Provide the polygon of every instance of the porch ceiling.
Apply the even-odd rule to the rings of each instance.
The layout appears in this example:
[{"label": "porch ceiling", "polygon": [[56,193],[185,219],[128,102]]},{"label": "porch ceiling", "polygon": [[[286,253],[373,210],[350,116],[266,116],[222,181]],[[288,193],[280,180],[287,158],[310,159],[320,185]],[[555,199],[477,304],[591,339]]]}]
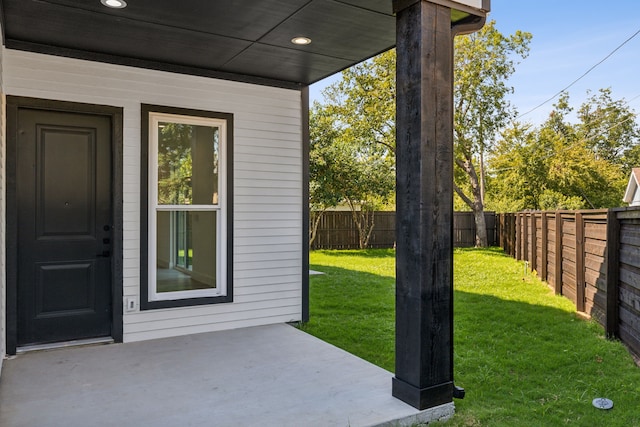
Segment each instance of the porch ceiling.
[{"label": "porch ceiling", "polygon": [[[163,70],[259,83],[276,86],[293,87],[308,85],[394,46],[395,42],[395,18],[392,11],[392,0],[229,0],[223,1],[201,0],[127,0],[128,6],[123,9],[109,9],[98,0],[0,0],[1,21],[4,44],[8,48]],[[294,45],[290,40],[297,36],[309,37],[313,42],[305,46]]]}]

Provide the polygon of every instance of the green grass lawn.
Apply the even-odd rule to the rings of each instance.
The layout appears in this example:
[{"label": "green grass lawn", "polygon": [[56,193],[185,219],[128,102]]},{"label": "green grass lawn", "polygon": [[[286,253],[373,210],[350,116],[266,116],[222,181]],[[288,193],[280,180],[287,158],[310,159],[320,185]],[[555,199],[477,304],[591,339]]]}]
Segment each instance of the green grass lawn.
[{"label": "green grass lawn", "polygon": [[[455,251],[454,262],[455,314],[454,321],[455,383],[466,389],[466,399],[456,401],[456,415],[446,426],[625,426],[640,426],[640,371],[622,344],[605,340],[600,325],[577,318],[571,301],[554,295],[547,285],[525,272],[522,264],[506,256],[498,249],[464,249]],[[311,268],[327,274],[311,277],[310,294],[310,322],[302,326],[305,331],[389,370],[394,371],[394,250],[368,250],[364,251],[315,251],[310,254]],[[593,408],[592,399],[606,396],[616,405],[609,412]]]}]

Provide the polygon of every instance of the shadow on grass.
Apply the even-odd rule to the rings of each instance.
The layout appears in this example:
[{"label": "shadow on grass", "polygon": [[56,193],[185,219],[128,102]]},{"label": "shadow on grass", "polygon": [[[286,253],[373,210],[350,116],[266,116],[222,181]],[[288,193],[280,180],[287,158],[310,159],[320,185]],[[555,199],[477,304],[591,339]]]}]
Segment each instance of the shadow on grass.
[{"label": "shadow on grass", "polygon": [[[390,256],[395,257],[396,250],[393,248],[388,248],[384,249],[364,249],[360,250],[356,249],[352,250],[313,250],[315,252],[332,257],[340,258],[351,257],[358,255],[364,256],[368,258],[386,258]],[[454,248],[454,253],[461,253],[472,252],[486,256],[508,257],[500,247],[477,248],[473,247],[467,248]]]},{"label": "shadow on grass", "polygon": [[454,248],[454,254],[459,253],[473,253],[477,255],[487,256],[491,257],[510,258],[500,247],[495,247],[481,248],[470,247],[466,248]]},{"label": "shadow on grass", "polygon": [[[503,299],[493,296],[454,290],[454,368],[456,384],[467,389],[467,398],[456,403],[458,413],[450,425],[575,425],[640,426],[640,416],[636,409],[640,394],[640,373],[621,344],[604,340],[601,326],[578,319],[574,313],[553,307]],[[390,371],[394,371],[395,349],[395,279],[371,273],[313,264],[312,269],[326,272],[326,276],[316,276],[311,279],[310,300],[310,321],[301,328],[312,334]],[[613,411],[599,411],[590,404],[595,397],[608,397],[615,402]],[[475,250],[489,256],[506,256],[495,249]]]},{"label": "shadow on grass", "polygon": [[338,258],[351,257],[355,255],[360,255],[365,256],[368,258],[387,258],[390,256],[395,256],[395,249],[391,248],[386,249],[372,249],[350,250],[313,250],[316,252],[329,256]]},{"label": "shadow on grass", "polygon": [[310,277],[310,321],[300,327],[305,331],[390,371],[394,370],[395,314],[395,279],[391,277],[354,270],[316,264],[312,264],[309,268],[326,274]]},{"label": "shadow on grass", "polygon": [[[576,425],[593,426],[597,425],[618,426],[640,425],[640,414],[635,410],[640,394],[640,371],[632,366],[632,360],[621,343],[604,340],[602,328],[594,322],[580,320],[574,313],[552,307],[502,299],[492,296],[456,291],[454,306],[454,352],[456,384],[467,389],[467,399],[456,403],[460,419],[469,418],[457,425],[469,425],[469,419],[480,422],[476,425]],[[616,412],[599,411],[592,406],[592,399],[605,396],[615,401]]]}]

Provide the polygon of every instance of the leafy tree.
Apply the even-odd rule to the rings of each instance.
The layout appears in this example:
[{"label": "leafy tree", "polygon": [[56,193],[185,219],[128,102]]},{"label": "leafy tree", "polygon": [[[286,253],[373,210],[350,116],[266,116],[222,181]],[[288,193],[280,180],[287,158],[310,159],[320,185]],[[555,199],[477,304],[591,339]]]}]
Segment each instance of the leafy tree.
[{"label": "leafy tree", "polygon": [[192,135],[192,126],[174,123],[163,123],[159,130],[158,165],[158,204],[187,204],[191,202],[192,196],[192,189],[191,185],[192,173],[191,143]]},{"label": "leafy tree", "polygon": [[375,211],[386,203],[395,189],[395,179],[393,163],[388,157],[378,155],[360,156],[356,146],[349,144],[344,144],[351,149],[351,162],[345,165],[349,173],[345,173],[349,180],[344,189],[344,198],[351,211],[353,220],[358,230],[359,246],[362,250],[367,247],[375,224]]},{"label": "leafy tree", "polygon": [[582,105],[578,111],[578,118],[581,122],[576,126],[580,137],[584,138],[586,146],[594,151],[597,157],[615,164],[623,165],[628,173],[636,165],[627,163],[632,151],[637,144],[640,133],[636,119],[636,114],[632,111],[624,100],[612,100],[611,88],[599,90],[598,95],[593,95],[586,101]]},{"label": "leafy tree", "polygon": [[311,136],[310,201],[313,213],[309,242],[313,241],[321,215],[328,208],[344,202],[349,207],[358,230],[360,248],[366,248],[376,221],[373,214],[392,198],[395,188],[394,165],[395,137],[395,51],[391,50],[342,72],[342,79],[323,90],[324,104],[314,104],[310,117]]},{"label": "leafy tree", "polygon": [[519,211],[539,205],[540,191],[543,186],[548,169],[545,161],[551,151],[549,147],[538,144],[530,125],[515,123],[510,129],[506,130],[494,149],[495,156],[489,161],[488,188],[490,193],[489,202],[486,206],[496,211],[507,212]]},{"label": "leafy tree", "polygon": [[310,180],[309,196],[310,214],[309,245],[311,246],[316,237],[317,228],[323,215],[326,210],[339,204],[342,196],[340,185],[340,181],[335,178],[336,173],[335,166],[341,163],[341,152],[332,142],[338,139],[339,133],[334,129],[332,119],[320,105],[315,103],[310,112]]},{"label": "leafy tree", "polygon": [[477,232],[476,245],[484,247],[488,245],[484,215],[484,167],[485,155],[491,151],[498,132],[516,115],[506,97],[514,89],[507,85],[507,80],[515,71],[516,61],[515,57],[526,58],[532,34],[519,31],[508,37],[501,34],[495,27],[495,21],[491,21],[478,32],[470,35],[456,38],[455,43],[454,66],[455,73],[454,84],[454,122],[455,164],[459,169],[456,174],[456,184],[454,188],[457,194],[474,213]]},{"label": "leafy tree", "polygon": [[375,223],[375,211],[385,204],[393,194],[395,185],[393,157],[388,155],[388,150],[375,144],[364,144],[353,137],[353,133],[349,127],[335,121],[330,113],[331,109],[316,103],[311,110],[310,129],[311,146],[310,151],[310,205],[312,212],[310,232],[310,244],[315,238],[318,224],[325,210],[344,202],[350,208],[354,222],[358,230],[360,248],[367,248]]},{"label": "leafy tree", "polygon": [[[495,27],[495,22],[490,22],[478,33],[468,36],[458,37],[455,42],[455,96],[454,139],[456,146],[456,192],[475,213],[478,235],[478,246],[487,246],[486,227],[484,223],[483,174],[484,157],[491,149],[497,132],[514,114],[505,96],[513,90],[505,83],[515,69],[516,62],[513,57],[526,57],[531,34],[518,31],[510,37],[503,36]],[[362,158],[378,159],[382,163],[392,162],[395,155],[395,79],[396,61],[395,50],[391,50],[344,71],[340,81],[328,87],[323,94],[325,99],[324,112],[332,121],[332,132],[337,132],[343,142],[348,141],[358,148],[356,154]],[[312,122],[321,116],[311,114]]]},{"label": "leafy tree", "polygon": [[386,152],[392,155],[395,151],[395,143],[396,57],[395,48],[343,71],[341,80],[325,89],[323,93],[327,111],[333,118],[335,125],[343,131],[346,137],[363,147],[367,146],[377,152]]},{"label": "leafy tree", "polygon": [[[511,206],[513,210],[532,209],[578,209],[611,207],[619,205],[626,179],[624,160],[627,153],[634,148],[637,138],[635,128],[635,115],[622,102],[611,100],[609,91],[601,91],[602,96],[589,98],[578,110],[579,123],[573,124],[567,120],[571,110],[568,94],[562,94],[546,122],[537,129],[519,124],[515,124],[503,133],[503,138],[498,144],[490,164],[492,171],[491,188],[492,198],[504,206]],[[621,121],[632,122],[632,126],[610,138],[606,133]]]}]

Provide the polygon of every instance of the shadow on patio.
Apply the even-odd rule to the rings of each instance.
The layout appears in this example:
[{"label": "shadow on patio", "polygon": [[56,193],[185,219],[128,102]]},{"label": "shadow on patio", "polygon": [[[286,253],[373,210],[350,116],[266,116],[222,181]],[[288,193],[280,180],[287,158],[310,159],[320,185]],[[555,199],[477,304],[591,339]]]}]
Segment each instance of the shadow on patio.
[{"label": "shadow on patio", "polygon": [[155,426],[363,426],[378,425],[401,426],[439,418],[453,412],[453,404],[421,412],[391,397],[392,374],[386,371],[288,325],[280,324],[133,343],[74,348],[27,353],[5,362],[0,380],[0,425],[6,427],[65,426]]}]

